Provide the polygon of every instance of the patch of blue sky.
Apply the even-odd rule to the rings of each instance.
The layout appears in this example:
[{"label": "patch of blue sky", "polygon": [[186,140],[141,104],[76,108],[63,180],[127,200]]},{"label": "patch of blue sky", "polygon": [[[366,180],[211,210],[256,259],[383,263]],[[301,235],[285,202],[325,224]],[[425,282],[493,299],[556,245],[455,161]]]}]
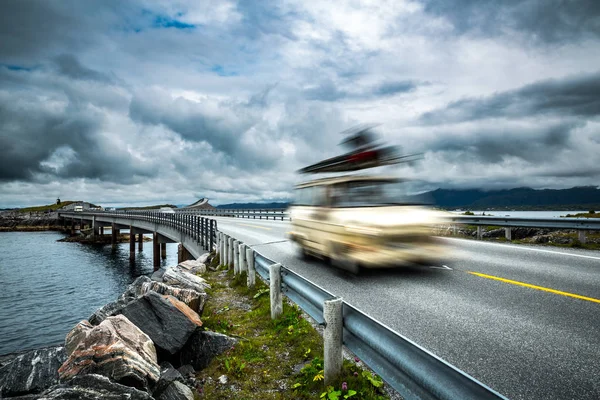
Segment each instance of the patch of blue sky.
[{"label": "patch of blue sky", "polygon": [[28,71],[26,72],[32,71],[33,68],[29,67],[22,66],[18,65],[6,64],[0,63],[0,67],[3,67],[8,69],[12,71]]},{"label": "patch of blue sky", "polygon": [[237,76],[240,74],[236,72],[229,70],[225,68],[221,65],[214,65],[210,70],[216,73],[220,76]]},{"label": "patch of blue sky", "polygon": [[188,29],[192,29],[196,28],[196,25],[183,22],[176,19],[170,18],[163,16],[156,16],[153,22],[153,26],[157,28],[173,28],[183,30]]}]

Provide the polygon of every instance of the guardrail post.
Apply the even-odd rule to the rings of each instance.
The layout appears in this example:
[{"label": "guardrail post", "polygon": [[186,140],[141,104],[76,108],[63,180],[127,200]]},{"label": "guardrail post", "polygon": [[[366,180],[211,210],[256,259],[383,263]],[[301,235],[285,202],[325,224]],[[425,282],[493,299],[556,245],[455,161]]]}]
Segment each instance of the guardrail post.
[{"label": "guardrail post", "polygon": [[210,223],[210,229],[207,225],[207,232],[209,236],[209,246],[208,250],[209,252],[213,250],[214,237],[217,227],[216,221],[211,219],[207,221],[211,222]]},{"label": "guardrail post", "polygon": [[343,320],[342,310],[343,304],[343,299],[339,297],[334,299],[324,301],[323,311],[323,315],[325,323],[325,327],[323,335],[324,341],[324,379],[326,385],[333,381],[340,375],[343,363],[342,344]]},{"label": "guardrail post", "polygon": [[233,259],[234,253],[233,245],[234,243],[234,239],[230,237],[228,237],[228,256],[227,258],[229,267],[230,266],[234,266],[234,257]]},{"label": "guardrail post", "polygon": [[249,247],[248,246],[245,250],[246,254],[246,258],[248,270],[247,281],[247,286],[251,288],[253,288],[255,285],[256,278],[256,274],[254,262],[254,250]]},{"label": "guardrail post", "polygon": [[239,267],[238,269],[240,274],[246,271],[247,270],[246,261],[245,244],[241,243],[239,244],[238,257],[238,263]]},{"label": "guardrail post", "polygon": [[505,236],[506,240],[511,241],[512,239],[512,228],[510,227],[505,227]]},{"label": "guardrail post", "polygon": [[223,245],[222,264],[224,265],[228,265],[228,259],[229,247],[228,249],[229,240],[228,236],[225,234],[223,234]]},{"label": "guardrail post", "polygon": [[269,269],[270,283],[270,296],[271,318],[274,320],[278,318],[282,313],[283,309],[282,301],[281,284],[281,264],[277,263],[277,264],[270,265]]},{"label": "guardrail post", "polygon": [[477,239],[480,240],[482,239],[483,226],[479,225],[478,227],[477,225]]},{"label": "guardrail post", "polygon": [[234,275],[236,275],[241,273],[239,261],[239,246],[241,242],[237,240],[233,240],[233,257],[234,271]]},{"label": "guardrail post", "polygon": [[579,243],[585,244],[586,242],[586,231],[584,230],[579,230],[578,233],[578,240],[581,242]]}]

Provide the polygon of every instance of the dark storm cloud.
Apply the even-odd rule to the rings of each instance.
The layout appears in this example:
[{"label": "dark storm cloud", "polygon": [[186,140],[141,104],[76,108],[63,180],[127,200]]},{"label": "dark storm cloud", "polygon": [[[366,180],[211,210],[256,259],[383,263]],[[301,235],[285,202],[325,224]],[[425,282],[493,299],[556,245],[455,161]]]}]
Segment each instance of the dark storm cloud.
[{"label": "dark storm cloud", "polygon": [[401,81],[388,81],[375,85],[364,87],[355,87],[347,89],[340,89],[331,79],[323,82],[318,86],[305,90],[304,93],[307,99],[312,100],[317,100],[331,102],[347,99],[361,100],[382,97],[392,96],[397,94],[408,93],[416,90],[419,86],[425,84],[414,81],[407,80]]},{"label": "dark storm cloud", "polygon": [[531,162],[546,162],[559,152],[566,150],[573,145],[571,139],[573,130],[585,124],[578,122],[564,122],[555,124],[545,125],[537,124],[533,126],[506,126],[500,127],[485,125],[463,135],[446,132],[444,128],[440,128],[434,139],[425,142],[424,146],[426,151],[432,151],[442,155],[447,159],[452,159],[458,162],[468,159],[485,163],[497,163],[508,157],[516,157]]},{"label": "dark storm cloud", "polygon": [[467,98],[453,102],[444,108],[425,113],[421,117],[422,122],[434,124],[467,121],[498,117],[513,118],[531,117],[541,115],[590,118],[600,115],[600,72],[592,74],[575,76],[538,82],[515,90],[498,93],[484,98]]},{"label": "dark storm cloud", "polygon": [[111,83],[111,79],[107,75],[83,66],[75,56],[71,54],[63,54],[56,57],[55,61],[58,67],[59,72],[64,75],[74,79],[90,80],[107,83]]},{"label": "dark storm cloud", "polygon": [[[118,182],[130,182],[140,176],[149,176],[157,173],[156,166],[151,164],[142,165],[125,150],[112,144],[110,140],[104,133],[106,115],[102,108],[102,104],[94,103],[97,88],[88,88],[95,93],[85,94],[85,88],[72,88],[69,82],[61,81],[49,71],[42,72],[10,71],[8,75],[0,74],[0,83],[12,76],[19,75],[19,79],[13,82],[12,91],[0,90],[0,146],[2,153],[0,160],[0,181],[34,180],[45,174],[53,178],[84,178],[108,180]],[[55,82],[47,87],[37,84],[40,74],[46,82]],[[94,71],[78,63],[81,70],[89,74]],[[65,152],[69,157],[61,157]]]},{"label": "dark storm cloud", "polygon": [[501,0],[422,0],[426,12],[448,19],[459,33],[472,33],[484,36],[493,36],[505,33],[510,30],[515,30],[524,34],[535,41],[550,43],[573,41],[588,38],[600,38],[600,2],[596,0]]}]

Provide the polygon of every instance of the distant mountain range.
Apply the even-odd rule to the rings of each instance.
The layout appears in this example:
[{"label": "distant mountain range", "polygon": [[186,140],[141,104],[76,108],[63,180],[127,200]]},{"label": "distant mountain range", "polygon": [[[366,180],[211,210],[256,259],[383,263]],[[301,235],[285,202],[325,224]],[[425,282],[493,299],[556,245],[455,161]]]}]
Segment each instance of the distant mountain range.
[{"label": "distant mountain range", "polygon": [[[424,198],[428,198],[435,206],[446,209],[483,210],[493,209],[498,210],[582,210],[600,210],[600,189],[592,186],[586,186],[567,189],[543,189],[519,188],[487,191],[479,189],[438,189],[423,194]],[[217,206],[222,209],[250,209],[287,208],[290,203],[280,202],[271,203],[236,203]]]}]

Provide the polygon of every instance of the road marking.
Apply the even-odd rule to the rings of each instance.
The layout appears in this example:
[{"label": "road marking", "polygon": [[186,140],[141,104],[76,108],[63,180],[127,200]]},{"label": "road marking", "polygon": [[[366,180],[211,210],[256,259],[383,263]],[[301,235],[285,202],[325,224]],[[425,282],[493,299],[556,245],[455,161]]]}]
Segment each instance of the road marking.
[{"label": "road marking", "polygon": [[446,265],[442,265],[440,266],[430,266],[430,268],[434,269],[451,270],[453,269],[451,268]]},{"label": "road marking", "polygon": [[268,230],[270,230],[273,228],[269,228],[256,225],[251,224],[237,223],[237,225],[241,225],[256,228]]},{"label": "road marking", "polygon": [[507,283],[525,287],[542,291],[544,291],[560,295],[574,298],[587,301],[598,303],[600,304],[600,299],[591,298],[567,292],[560,291],[530,284],[518,281],[511,280],[495,276],[483,274],[478,272],[466,271],[467,273],[484,278],[489,279],[496,280]]},{"label": "road marking", "polygon": [[[509,247],[512,249],[527,250],[541,252],[556,254],[571,256],[576,257],[600,260],[600,257],[562,252],[550,250],[540,249],[528,247],[519,247],[523,245],[495,243],[486,242],[482,241],[472,241],[472,242],[479,244],[497,246]],[[466,239],[452,238],[444,237],[447,239],[459,241],[467,240]]]}]

